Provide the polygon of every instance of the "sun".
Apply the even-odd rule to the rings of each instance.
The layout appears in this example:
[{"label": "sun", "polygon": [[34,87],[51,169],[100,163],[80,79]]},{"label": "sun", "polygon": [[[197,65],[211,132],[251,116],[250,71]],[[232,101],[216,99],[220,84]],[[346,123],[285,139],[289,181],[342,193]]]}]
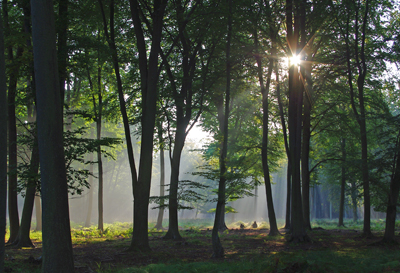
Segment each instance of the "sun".
[{"label": "sun", "polygon": [[301,59],[299,55],[294,55],[290,57],[289,56],[289,61],[290,65],[295,65],[299,66],[300,65]]}]

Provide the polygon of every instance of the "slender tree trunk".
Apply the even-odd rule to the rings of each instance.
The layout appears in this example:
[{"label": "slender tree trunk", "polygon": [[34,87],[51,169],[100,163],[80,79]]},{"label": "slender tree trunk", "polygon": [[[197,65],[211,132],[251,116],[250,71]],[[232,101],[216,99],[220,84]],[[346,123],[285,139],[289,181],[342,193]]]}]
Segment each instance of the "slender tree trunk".
[{"label": "slender tree trunk", "polygon": [[42,231],[42,224],[41,201],[40,196],[36,195],[35,194],[34,207],[35,207],[36,223],[35,231]]},{"label": "slender tree trunk", "polygon": [[102,2],[102,0],[98,0],[101,10],[101,15],[103,20],[104,30],[105,35],[109,46],[111,51],[113,65],[117,83],[117,87],[119,104],[124,126],[124,132],[127,150],[128,157],[132,180],[133,190],[133,195],[135,191],[135,186],[137,183],[137,174],[132,144],[130,128],[125,102],[121,78],[119,70],[119,61],[115,43],[114,26],[114,2],[115,1],[111,0],[110,5],[110,36],[108,30],[108,26]]},{"label": "slender tree trunk", "polygon": [[74,265],[72,245],[71,240],[66,172],[63,143],[63,115],[58,72],[54,12],[54,7],[52,1],[44,0],[31,0],[32,12],[32,22],[34,61],[36,84],[37,116],[37,124],[40,164],[42,189],[43,221],[43,249],[42,272],[74,272]]},{"label": "slender tree trunk", "polygon": [[357,189],[355,181],[353,180],[351,183],[351,196],[352,202],[353,218],[353,222],[357,222],[358,220],[358,215],[357,208],[358,210],[357,199]]},{"label": "slender tree trunk", "polygon": [[290,214],[291,204],[291,170],[290,157],[288,140],[286,124],[283,108],[282,97],[281,99],[280,89],[279,78],[278,63],[275,68],[276,81],[277,83],[276,94],[278,102],[279,112],[282,128],[285,147],[285,151],[287,156],[288,161],[287,166],[287,182],[286,180],[287,185],[286,202],[285,225],[284,229],[285,229],[289,230],[291,227],[290,222],[291,212]]},{"label": "slender tree trunk", "polygon": [[[103,175],[103,168],[102,159],[101,146],[98,146],[97,150],[98,172],[98,177],[99,175],[98,182],[98,229],[102,231],[103,231]],[[101,65],[99,65],[98,70],[98,109],[97,113],[98,113],[96,120],[97,139],[98,141],[101,139],[102,117],[102,104],[103,104],[102,100],[101,83]]]},{"label": "slender tree trunk", "polygon": [[68,0],[58,0],[58,14],[57,18],[58,18],[56,26],[57,36],[58,61],[59,79],[61,99],[62,106],[64,104],[65,90],[65,85],[67,77],[67,66],[68,54],[67,41],[68,19]]},{"label": "slender tree trunk", "polygon": [[[4,52],[5,48],[4,43],[3,24],[2,19],[2,14],[0,11],[0,112],[0,179],[0,272],[5,272],[4,268],[5,250],[5,243],[6,217],[7,191],[7,88],[6,84],[5,63],[5,59]],[[3,6],[4,9],[4,3]]]},{"label": "slender tree trunk", "polygon": [[[290,241],[309,241],[304,225],[304,220],[302,202],[300,171],[301,141],[303,93],[304,89],[300,81],[298,68],[297,64],[290,64],[289,71],[289,145],[292,180],[292,192],[291,215],[291,236]],[[299,54],[297,45],[301,31],[305,26],[299,23],[302,16],[299,13],[299,1],[295,1],[295,5],[294,7],[292,1],[287,0],[286,10],[287,20],[287,38],[291,54]],[[294,14],[294,29],[292,29],[292,14]]]},{"label": "slender tree trunk", "polygon": [[[260,83],[262,98],[263,120],[262,148],[261,152],[262,158],[262,165],[263,169],[267,203],[268,215],[270,227],[269,236],[275,236],[280,234],[277,225],[276,218],[273,201],[269,167],[268,158],[268,145],[269,123],[269,99],[268,97],[271,79],[272,71],[274,68],[274,62],[271,57],[268,69],[267,81],[266,86],[264,86],[263,73],[262,69],[263,69],[261,57],[258,54],[256,58],[257,62],[259,83]],[[276,51],[274,47],[274,39],[272,39],[273,46],[271,49],[271,56],[276,57]],[[256,33],[255,35],[255,45],[258,50],[258,38]]]},{"label": "slender tree trunk", "polygon": [[[346,43],[346,51],[348,74],[348,80],[350,91],[351,105],[355,116],[360,128],[360,132],[362,161],[361,165],[363,185],[364,205],[364,211],[363,234],[364,236],[368,237],[372,236],[370,225],[371,207],[370,203],[369,180],[368,153],[368,146],[366,124],[366,115],[364,101],[364,86],[367,70],[365,55],[366,28],[369,9],[369,0],[366,0],[365,5],[365,12],[362,23],[361,29],[361,39],[359,36],[359,8],[355,6],[355,28],[354,57],[357,65],[358,73],[357,83],[358,95],[358,106],[359,110],[357,110],[355,100],[355,94],[353,86],[353,75],[351,63],[351,54],[349,37],[351,36],[350,32],[350,16],[353,14],[349,12],[346,23],[346,33],[345,37]],[[361,40],[361,46],[359,43]]]},{"label": "slender tree trunk", "polygon": [[344,209],[345,197],[346,177],[346,167],[345,169],[346,161],[346,150],[345,138],[342,138],[341,141],[342,162],[341,173],[341,191],[340,198],[339,217],[339,221],[338,226],[344,226]]},{"label": "slender tree trunk", "polygon": [[135,31],[139,56],[139,66],[141,77],[142,105],[143,112],[141,122],[142,126],[141,147],[141,153],[139,167],[139,173],[137,183],[133,183],[134,203],[134,230],[130,249],[149,250],[148,231],[148,212],[152,165],[153,147],[153,139],[156,111],[156,105],[158,94],[159,64],[158,60],[161,40],[164,15],[168,0],[154,0],[154,10],[152,18],[152,28],[151,32],[152,36],[151,47],[149,53],[144,39],[141,18],[140,20],[139,13],[140,6],[137,0],[130,0],[130,4],[133,22],[135,27]]},{"label": "slender tree trunk", "polygon": [[[8,208],[10,227],[10,232],[9,243],[13,243],[16,239],[18,235],[19,227],[19,217],[17,195],[17,138],[16,115],[16,92],[19,70],[19,66],[15,65],[10,75],[8,89],[8,142],[9,160],[8,193]],[[13,61],[14,60],[12,48],[10,46],[8,49],[9,60]],[[21,48],[18,48],[17,53],[17,58],[20,58],[23,52]]]},{"label": "slender tree trunk", "polygon": [[231,73],[231,58],[230,54],[232,30],[232,8],[233,4],[232,0],[227,0],[228,10],[228,17],[227,28],[228,26],[226,49],[226,83],[225,102],[225,106],[223,118],[220,119],[220,126],[222,137],[219,162],[220,172],[220,177],[218,189],[218,198],[213,229],[212,234],[213,258],[220,258],[224,257],[224,249],[220,241],[218,233],[220,227],[221,217],[224,217],[224,214],[222,214],[224,206],[226,202],[226,174],[227,172],[226,161],[228,145],[228,125],[230,109]]},{"label": "slender tree trunk", "polygon": [[311,105],[310,99],[308,95],[304,93],[304,101],[303,126],[302,143],[301,164],[302,186],[302,198],[303,204],[302,202],[303,207],[304,223],[306,229],[311,230],[310,213],[310,182],[309,159],[310,142],[311,134],[311,122],[310,124],[311,115],[310,111]]},{"label": "slender tree trunk", "polygon": [[[390,185],[390,190],[388,196],[388,202],[386,215],[386,219],[385,232],[382,241],[386,243],[397,243],[395,238],[396,222],[397,207],[398,203],[397,202],[399,194],[400,188],[400,153],[399,138],[397,141],[397,150],[395,164],[394,172],[392,175]],[[400,131],[399,134],[400,136]]]},{"label": "slender tree trunk", "polygon": [[[89,169],[90,174],[92,174],[89,177],[89,187],[90,185],[88,196],[88,208],[86,216],[85,225],[85,227],[90,227],[91,225],[91,219],[93,203],[93,193],[94,191],[93,186],[94,186],[93,179],[93,175],[92,177],[93,171],[93,164],[90,164]],[[91,152],[89,161],[93,161],[93,153],[92,154]]]},{"label": "slender tree trunk", "polygon": [[22,214],[21,223],[16,241],[12,243],[15,244],[18,248],[24,247],[34,247],[34,246],[30,239],[30,233],[31,221],[33,212],[34,202],[36,190],[36,175],[38,174],[39,166],[39,154],[36,135],[35,137],[34,144],[32,152],[29,171],[32,178],[27,181],[27,184],[25,198]]},{"label": "slender tree trunk", "polygon": [[291,166],[290,161],[288,161],[287,170],[287,182],[286,180],[287,185],[286,202],[285,224],[285,225],[284,229],[289,230],[291,229],[291,199],[292,201],[291,194],[292,190],[291,189],[291,184],[292,186],[291,179]]},{"label": "slender tree trunk", "polygon": [[186,136],[185,129],[186,131],[186,125],[182,124],[182,120],[178,117],[177,124],[178,122],[177,129],[175,135],[174,145],[172,158],[170,158],[171,162],[171,175],[169,191],[169,226],[168,231],[164,238],[167,239],[182,240],[178,227],[178,198],[177,191],[178,193],[179,174],[181,155],[183,149]]},{"label": "slender tree trunk", "polygon": [[[165,166],[164,147],[164,143],[162,135],[162,124],[160,121],[158,128],[158,134],[160,146],[160,198],[164,197],[165,191],[164,189],[165,185]],[[164,203],[164,199],[161,199],[160,204],[161,208],[160,206],[158,213],[157,222],[155,226],[156,229],[163,229],[163,224],[162,226],[164,212],[165,208],[163,207]]]}]

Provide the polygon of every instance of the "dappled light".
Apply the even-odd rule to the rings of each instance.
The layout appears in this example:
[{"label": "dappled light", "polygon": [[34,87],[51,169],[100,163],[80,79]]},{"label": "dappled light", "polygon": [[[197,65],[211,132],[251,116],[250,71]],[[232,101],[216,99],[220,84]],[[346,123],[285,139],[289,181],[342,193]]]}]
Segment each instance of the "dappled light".
[{"label": "dappled light", "polygon": [[29,1],[2,1],[0,16],[0,241],[0,272],[88,273],[170,272],[400,272],[398,201],[400,193],[400,86],[399,1],[270,1],[179,1],[159,0],[103,1],[33,0]]}]

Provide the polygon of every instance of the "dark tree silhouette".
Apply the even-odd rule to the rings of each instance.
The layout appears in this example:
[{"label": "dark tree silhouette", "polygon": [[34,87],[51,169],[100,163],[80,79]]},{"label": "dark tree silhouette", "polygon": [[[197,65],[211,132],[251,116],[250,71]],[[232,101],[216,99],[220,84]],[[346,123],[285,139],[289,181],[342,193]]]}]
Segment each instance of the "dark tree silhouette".
[{"label": "dark tree silhouette", "polygon": [[41,178],[43,214],[43,251],[42,272],[74,272],[74,267],[70,229],[68,201],[68,194],[63,142],[63,117],[58,72],[54,12],[53,2],[49,0],[31,0],[32,12],[32,22],[34,62],[36,85],[37,115],[37,123]]}]

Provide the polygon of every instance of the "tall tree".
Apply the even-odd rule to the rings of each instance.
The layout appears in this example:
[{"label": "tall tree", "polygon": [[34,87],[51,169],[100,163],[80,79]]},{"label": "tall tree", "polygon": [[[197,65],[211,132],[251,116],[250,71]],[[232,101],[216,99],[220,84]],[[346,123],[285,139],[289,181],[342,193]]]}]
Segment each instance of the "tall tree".
[{"label": "tall tree", "polygon": [[397,202],[400,190],[400,130],[397,136],[397,140],[395,146],[395,155],[393,165],[393,172],[390,178],[390,186],[388,196],[388,200],[386,213],[386,217],[385,232],[383,238],[383,242],[387,243],[391,243],[396,242],[395,238],[396,222],[396,213],[398,202]]},{"label": "tall tree", "polygon": [[54,6],[52,0],[31,0],[34,61],[36,84],[37,116],[37,125],[42,189],[43,219],[43,251],[42,272],[74,272],[74,263],[73,259],[69,217],[67,180],[63,144],[63,116],[58,71],[54,11]]},{"label": "tall tree", "polygon": [[3,28],[2,14],[0,11],[0,112],[0,179],[0,272],[4,272],[5,247],[4,244],[5,240],[6,222],[6,213],[7,191],[7,91],[6,80],[4,50],[5,50]]},{"label": "tall tree", "polygon": [[218,233],[220,228],[220,218],[223,217],[223,208],[226,202],[225,191],[226,193],[226,176],[227,174],[226,161],[228,146],[228,126],[230,107],[231,78],[231,70],[232,66],[230,53],[231,49],[232,27],[233,0],[227,0],[227,5],[228,9],[227,16],[227,27],[226,50],[226,86],[225,97],[222,101],[226,102],[222,104],[224,107],[219,107],[219,113],[223,108],[225,112],[218,115],[219,118],[220,132],[222,136],[220,143],[219,172],[220,173],[218,187],[218,198],[212,234],[213,258],[222,258],[224,255],[224,249],[220,241]]},{"label": "tall tree", "polygon": [[[301,186],[300,166],[301,146],[301,138],[303,95],[304,87],[300,79],[299,67],[297,63],[289,63],[289,116],[288,120],[289,134],[289,145],[292,183],[291,218],[291,241],[308,241],[309,239],[304,226]],[[289,57],[296,56],[300,53],[303,48],[299,45],[299,39],[304,36],[304,31],[305,25],[302,21],[306,17],[305,10],[306,1],[300,0],[286,0],[286,17],[288,49]],[[300,44],[306,45],[302,40]]]},{"label": "tall tree", "polygon": [[339,210],[339,217],[338,226],[344,226],[344,207],[345,201],[346,181],[346,140],[345,138],[341,138],[341,147],[342,157],[341,176],[341,186]]},{"label": "tall tree", "polygon": [[[255,32],[254,37],[256,52],[257,71],[262,99],[263,120],[262,146],[261,151],[262,163],[267,202],[268,215],[270,226],[270,230],[269,235],[274,236],[278,235],[279,231],[277,225],[272,193],[270,173],[268,158],[268,153],[269,143],[268,139],[269,131],[270,100],[269,96],[269,92],[271,84],[271,78],[274,67],[274,60],[277,56],[276,48],[276,35],[275,26],[270,22],[269,32],[271,37],[271,59],[270,57],[267,73],[266,82],[264,85],[263,67],[261,55],[259,48],[259,44],[257,30]],[[268,2],[265,7],[267,11],[267,17],[271,16]]]},{"label": "tall tree", "polygon": [[[368,157],[368,147],[367,134],[366,119],[365,96],[364,92],[367,73],[366,52],[367,28],[370,9],[370,1],[366,0],[363,9],[360,1],[349,3],[345,5],[354,8],[347,11],[347,16],[345,28],[346,57],[347,61],[347,68],[348,82],[350,90],[351,105],[356,119],[359,125],[360,130],[361,150],[361,161],[363,186],[364,210],[363,235],[368,237],[372,236],[370,224],[371,211],[370,196]],[[357,75],[357,94],[354,88],[353,84],[354,74],[354,67],[351,61],[355,61],[355,68]],[[350,24],[353,20],[355,24],[355,33],[350,33],[351,26]],[[352,45],[350,39],[354,34],[354,41]],[[355,99],[356,95],[358,100]]]},{"label": "tall tree", "polygon": [[163,227],[162,223],[163,221],[164,209],[165,211],[164,204],[164,199],[163,199],[165,192],[165,167],[164,146],[164,142],[162,134],[163,132],[162,128],[162,124],[163,123],[159,122],[157,130],[159,142],[160,148],[159,146],[160,152],[159,150],[160,156],[160,206],[157,218],[157,222],[155,226],[156,229],[162,229]]},{"label": "tall tree", "polygon": [[[174,50],[175,44],[181,53],[178,56],[179,62],[174,58],[168,61],[168,57],[162,50],[161,54],[168,78],[169,78],[172,91],[172,98],[174,102],[174,115],[176,126],[175,133],[173,139],[173,146],[170,142],[170,150],[171,172],[169,194],[169,224],[168,231],[164,238],[178,240],[182,240],[178,227],[178,190],[180,167],[182,151],[184,147],[187,135],[200,115],[205,91],[194,86],[197,74],[197,64],[199,60],[199,53],[210,24],[208,21],[200,23],[199,19],[193,20],[199,14],[195,13],[200,9],[198,2],[194,5],[188,2],[180,1],[176,1],[175,6],[177,22],[176,37],[172,37],[173,42],[169,51]],[[178,75],[173,73],[174,70],[180,71]],[[192,23],[197,24],[193,31],[193,28]],[[177,69],[174,63],[180,64]],[[195,108],[199,109],[195,115]],[[200,92],[195,92],[197,88]]]},{"label": "tall tree", "polygon": [[[8,92],[8,151],[9,155],[8,158],[9,162],[8,166],[9,170],[8,185],[9,183],[8,192],[8,210],[10,226],[10,232],[9,243],[14,242],[18,235],[19,225],[19,219],[17,195],[17,137],[16,114],[16,95],[17,83],[19,76],[19,68],[20,64],[19,59],[21,58],[23,51],[22,47],[18,45],[16,52],[16,56],[14,57],[13,45],[11,43],[7,48],[7,54],[8,60],[14,64],[9,77]],[[2,4],[2,9],[4,16],[4,21],[5,37],[10,36],[11,32],[9,21],[8,8],[8,1],[4,0]]]},{"label": "tall tree", "polygon": [[[153,142],[155,122],[155,118],[157,110],[156,104],[158,96],[159,62],[160,45],[161,41],[165,12],[168,0],[155,0],[148,5],[142,5],[136,0],[130,0],[130,6],[136,37],[136,44],[139,56],[140,84],[140,88],[142,96],[142,111],[141,124],[142,128],[141,139],[141,147],[138,178],[133,180],[134,210],[134,227],[132,240],[130,249],[149,250],[148,233],[148,211],[150,192],[153,150]],[[144,34],[143,23],[147,18],[143,16],[149,12],[152,20],[151,29],[148,30],[152,38],[149,52]]]}]

